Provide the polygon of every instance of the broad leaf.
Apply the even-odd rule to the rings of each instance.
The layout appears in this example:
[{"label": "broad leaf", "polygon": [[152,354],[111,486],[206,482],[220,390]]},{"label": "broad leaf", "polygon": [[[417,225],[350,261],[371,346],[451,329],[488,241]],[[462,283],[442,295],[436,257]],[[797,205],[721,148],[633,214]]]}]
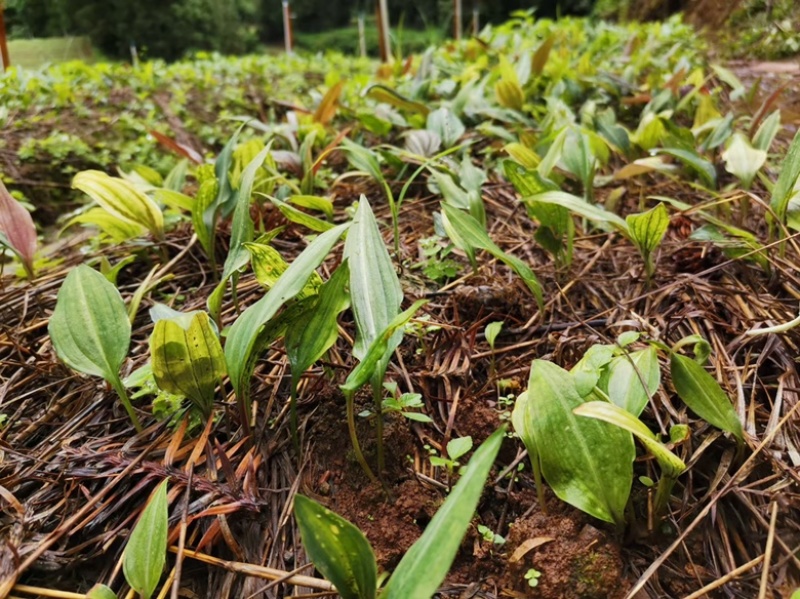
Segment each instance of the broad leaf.
[{"label": "broad leaf", "polygon": [[[278,251],[273,247],[263,243],[245,243],[245,248],[250,252],[253,271],[259,283],[268,290],[273,287],[289,266]],[[310,276],[308,281],[301,291],[297,295],[298,299],[303,299],[316,294],[324,282],[318,273],[314,272]]]},{"label": "broad leaf", "polygon": [[629,412],[635,416],[639,416],[660,385],[660,371],[656,348],[651,346],[647,348],[614,358],[608,365],[599,382],[599,386],[608,396],[613,403]]},{"label": "broad leaf", "polygon": [[663,444],[656,437],[639,419],[628,411],[614,404],[603,401],[590,401],[574,409],[575,415],[593,418],[611,424],[631,433],[637,438],[658,461],[667,476],[674,478],[681,474],[686,468],[685,464]]},{"label": "broad leaf", "polygon": [[83,191],[106,210],[118,218],[137,224],[145,228],[158,238],[163,237],[164,225],[163,216],[157,204],[132,184],[124,179],[113,178],[100,171],[89,170],[80,172],[73,178],[72,187]]},{"label": "broad leaf", "polygon": [[449,109],[445,107],[441,107],[427,115],[427,129],[438,135],[446,148],[453,146],[465,132],[465,127],[459,118]]},{"label": "broad leaf", "polygon": [[381,594],[381,599],[428,599],[432,597],[450,569],[476,510],[487,478],[505,436],[505,429],[501,428],[490,436],[476,451],[455,487],[426,527],[425,531],[404,556],[393,573],[385,590]]},{"label": "broad leaf", "polygon": [[86,595],[87,599],[118,599],[117,595],[107,586],[103,584],[96,584],[88,591]]},{"label": "broad leaf", "polygon": [[645,261],[648,277],[654,273],[653,254],[660,244],[669,226],[669,214],[663,203],[659,203],[656,207],[644,213],[628,215],[626,219],[630,239],[635,244]]},{"label": "broad leaf", "polygon": [[100,207],[92,207],[69,220],[63,227],[61,232],[76,224],[83,224],[93,226],[97,228],[110,237],[112,241],[119,243],[136,237],[145,233],[146,229],[139,224],[124,220],[120,218]]},{"label": "broad leaf", "polygon": [[749,190],[755,177],[758,172],[766,162],[767,158],[767,151],[754,148],[741,133],[735,133],[727,149],[721,154],[725,164],[726,171],[734,175],[741,181],[744,188]]},{"label": "broad leaf", "polygon": [[350,274],[350,293],[352,300],[352,307],[358,333],[353,352],[358,359],[363,359],[367,349],[398,313],[403,299],[402,289],[393,264],[367,198],[362,195],[350,230],[345,243],[344,256],[349,260]]},{"label": "broad leaf", "polygon": [[297,494],[294,499],[294,512],[300,531],[303,545],[315,567],[325,578],[333,583],[342,599],[374,599],[377,592],[377,566],[375,556],[367,539],[359,529],[343,518],[307,497]]},{"label": "broad leaf", "polygon": [[523,199],[527,202],[539,202],[563,207],[578,215],[593,221],[601,223],[607,223],[628,236],[628,226],[625,220],[613,213],[606,210],[601,207],[591,204],[581,198],[565,192],[557,191],[548,191]]},{"label": "broad leaf", "polygon": [[534,360],[530,373],[525,427],[533,433],[545,478],[557,496],[564,501],[602,520],[622,524],[633,477],[634,446],[630,434],[606,423],[578,417],[573,413],[574,409],[584,403],[575,386],[574,380],[570,374],[556,365],[542,360]]},{"label": "broad leaf", "polygon": [[150,599],[159,582],[166,559],[168,526],[167,480],[164,480],[154,492],[129,538],[123,557],[123,571],[128,584],[145,599]]},{"label": "broad leaf", "polygon": [[587,397],[597,385],[603,373],[605,368],[612,360],[614,356],[614,345],[607,345],[598,344],[590,347],[578,363],[576,363],[570,371],[574,381],[575,387],[581,397]]},{"label": "broad leaf", "polygon": [[291,365],[293,383],[331,347],[338,337],[337,317],[350,305],[350,299],[346,289],[350,275],[347,260],[338,267],[329,280],[320,288],[318,296],[300,316],[302,320],[294,323],[286,330],[285,345],[288,358]]},{"label": "broad leaf", "polygon": [[58,355],[69,367],[82,373],[101,377],[109,381],[118,381],[120,368],[127,355],[130,343],[131,329],[124,303],[118,290],[103,275],[86,265],[80,265],[69,273],[58,293],[56,306],[48,326],[52,343]]},{"label": "broad leaf", "polygon": [[33,264],[37,243],[36,227],[30,214],[23,205],[13,198],[0,179],[0,244],[8,246],[19,258],[29,276],[33,275]]},{"label": "broad leaf", "polygon": [[740,442],[744,442],[743,427],[728,397],[724,392],[717,381],[699,364],[691,358],[672,352],[670,365],[672,381],[679,396],[693,412],[712,425],[734,435]]},{"label": "broad leaf", "polygon": [[679,160],[686,166],[698,174],[705,185],[711,189],[716,189],[717,181],[716,169],[713,164],[701,156],[696,151],[679,148],[664,148],[657,151],[660,153],[671,155]]}]

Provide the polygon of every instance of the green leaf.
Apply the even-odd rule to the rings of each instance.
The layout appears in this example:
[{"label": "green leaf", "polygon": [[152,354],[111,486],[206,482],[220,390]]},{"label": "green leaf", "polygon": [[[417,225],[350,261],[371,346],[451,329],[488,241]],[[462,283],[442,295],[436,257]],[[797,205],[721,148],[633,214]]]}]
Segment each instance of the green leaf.
[{"label": "green leaf", "polygon": [[257,340],[262,329],[286,302],[296,296],[304,289],[309,278],[351,224],[345,223],[319,235],[294,261],[265,296],[245,310],[234,323],[227,336],[225,347],[225,358],[230,379],[238,398],[246,408],[249,404],[249,384],[255,358],[254,353]]},{"label": "green leaf", "polygon": [[707,422],[720,429],[732,433],[740,442],[744,442],[743,427],[728,397],[724,392],[717,381],[699,364],[695,360],[672,352],[670,365],[673,384],[679,396],[691,410]]},{"label": "green leaf", "polygon": [[225,372],[225,362],[222,348],[211,321],[206,313],[197,311],[191,316],[187,314],[174,319],[161,319],[157,321],[150,339],[150,352],[153,375],[159,388],[173,394],[186,396],[201,410],[206,417],[210,416],[216,387]]},{"label": "green leaf", "polygon": [[372,151],[346,138],[342,140],[342,149],[346,151],[348,159],[351,165],[359,171],[366,173],[383,185],[385,181],[377,155]]},{"label": "green leaf", "polygon": [[614,358],[608,365],[599,382],[600,389],[605,392],[613,403],[634,415],[639,416],[660,385],[660,371],[656,348],[651,346],[647,348]]},{"label": "green leaf", "polygon": [[535,298],[541,310],[543,305],[542,289],[538,280],[529,266],[517,258],[502,251],[492,240],[487,233],[473,217],[450,205],[443,202],[442,206],[443,223],[448,235],[455,245],[467,253],[474,248],[484,249],[511,268],[525,283]]},{"label": "green leaf", "polygon": [[453,146],[465,132],[466,128],[458,117],[449,109],[445,107],[441,107],[436,110],[428,113],[426,128],[439,136],[446,148]]},{"label": "green leaf", "polygon": [[535,446],[538,450],[544,476],[556,495],[564,501],[601,520],[622,524],[632,482],[635,451],[630,434],[606,423],[577,417],[572,411],[585,402],[578,393],[573,377],[555,364],[535,359],[531,368],[524,416],[527,421],[524,428],[532,432]]},{"label": "green leaf", "polygon": [[780,174],[773,190],[770,206],[777,216],[780,223],[785,222],[789,203],[794,194],[794,189],[800,174],[800,131],[798,131],[791,144],[784,160],[780,168]]},{"label": "green leaf", "polygon": [[[402,289],[393,264],[367,198],[362,195],[345,243],[344,256],[349,260],[350,274],[350,293],[352,300],[352,307],[358,333],[353,352],[359,360],[363,359],[369,347],[399,312],[403,297]],[[394,350],[395,342],[388,353]],[[399,336],[394,340],[399,342]]]},{"label": "green leaf", "polygon": [[366,95],[374,99],[379,102],[387,103],[403,111],[412,112],[425,116],[429,113],[429,109],[425,104],[408,99],[395,90],[379,83],[367,88]]},{"label": "green leaf", "polygon": [[488,324],[485,329],[485,337],[490,346],[493,350],[495,346],[495,341],[500,332],[502,328],[504,323],[501,321],[496,321]]},{"label": "green leaf", "polygon": [[777,134],[781,128],[781,114],[780,110],[776,110],[763,121],[754,135],[752,141],[752,147],[768,153]]},{"label": "green leaf", "polygon": [[713,164],[701,156],[696,151],[678,148],[663,148],[657,151],[662,154],[667,154],[679,159],[685,165],[698,174],[705,185],[711,189],[715,189],[717,185],[717,181],[716,170]]},{"label": "green leaf", "polygon": [[628,226],[625,220],[613,213],[606,210],[601,207],[591,204],[581,198],[565,192],[557,191],[549,191],[523,199],[526,201],[537,202],[556,205],[565,208],[578,215],[593,221],[603,223],[607,223],[627,236],[628,234]]},{"label": "green leaf", "polygon": [[653,254],[660,244],[669,226],[669,213],[663,203],[659,203],[656,207],[644,213],[628,215],[626,221],[630,238],[641,254],[644,259],[648,276],[652,276],[654,272]]},{"label": "green leaf", "polygon": [[53,345],[58,355],[69,367],[82,373],[101,377],[109,381],[118,381],[120,368],[127,355],[130,343],[131,329],[124,303],[118,289],[100,273],[85,265],[80,265],[69,273],[58,293],[56,306],[48,327]]},{"label": "green leaf", "polygon": [[608,363],[611,362],[614,356],[614,345],[606,345],[598,344],[590,347],[578,363],[576,363],[570,371],[578,394],[582,397],[586,397],[597,385]]},{"label": "green leaf", "polygon": [[116,593],[106,585],[98,583],[91,588],[86,595],[87,599],[118,599]]},{"label": "green leaf", "polygon": [[[191,218],[194,230],[202,246],[209,258],[215,260],[214,250],[216,215],[212,223],[207,223],[206,219],[218,195],[220,186],[210,166],[199,167],[197,174],[199,186],[192,208]],[[204,175],[204,168],[207,173]]]},{"label": "green leaf", "polygon": [[756,175],[766,162],[767,158],[767,151],[757,149],[751,146],[747,139],[741,133],[735,133],[731,141],[726,150],[722,152],[722,157],[725,163],[726,171],[737,177],[742,183],[745,189],[749,190]]},{"label": "green leaf", "polygon": [[450,440],[447,445],[447,455],[452,460],[457,460],[471,450],[473,446],[473,440],[471,436],[467,436],[465,437],[461,437]]},{"label": "green leaf", "polygon": [[468,529],[483,491],[484,485],[505,436],[505,429],[501,428],[490,436],[476,451],[455,487],[431,520],[422,535],[408,551],[398,565],[380,599],[430,599],[447,574],[456,556],[462,540]]},{"label": "green leaf", "polygon": [[101,171],[90,170],[80,172],[73,178],[72,187],[80,190],[87,194],[103,208],[118,218],[141,226],[145,228],[158,238],[163,237],[164,227],[163,215],[157,204],[132,184],[125,180],[111,177]]},{"label": "green leaf", "polygon": [[145,599],[150,599],[159,582],[166,559],[168,528],[167,480],[164,480],[154,492],[129,538],[123,557],[123,571],[128,584]]},{"label": "green leaf", "polygon": [[675,478],[686,469],[684,462],[674,454],[663,444],[657,438],[639,419],[628,411],[614,404],[603,401],[590,401],[572,410],[576,415],[593,418],[613,425],[631,433],[637,438],[658,461],[666,476]]},{"label": "green leaf", "polygon": [[302,373],[317,361],[331,347],[338,337],[337,316],[351,304],[347,289],[350,274],[347,261],[344,261],[336,270],[328,281],[322,286],[316,299],[300,317],[299,321],[294,323],[286,330],[285,343],[287,355],[291,365],[293,382],[298,380]]},{"label": "green leaf", "polygon": [[374,554],[368,541],[361,531],[352,524],[325,507],[306,497],[298,494],[294,499],[294,513],[299,527],[304,548],[317,569],[327,579],[333,583],[342,599],[374,599],[377,591],[377,566]]},{"label": "green leaf", "polygon": [[403,337],[400,330],[414,315],[421,306],[427,303],[427,300],[418,300],[409,308],[396,316],[378,336],[373,340],[364,356],[340,387],[345,394],[354,393],[364,385],[372,378],[378,367],[390,352],[389,348],[396,347],[395,336]]}]

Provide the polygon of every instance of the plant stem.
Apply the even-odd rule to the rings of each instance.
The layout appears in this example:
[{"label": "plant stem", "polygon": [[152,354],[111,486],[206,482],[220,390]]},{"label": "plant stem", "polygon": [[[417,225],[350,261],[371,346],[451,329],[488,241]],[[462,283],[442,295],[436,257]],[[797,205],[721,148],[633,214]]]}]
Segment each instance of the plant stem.
[{"label": "plant stem", "polygon": [[376,377],[372,382],[372,386],[374,406],[377,418],[376,421],[377,453],[378,473],[379,477],[383,478],[385,467],[385,459],[383,437],[384,425],[382,409],[382,388],[381,381],[383,377],[379,379]]},{"label": "plant stem", "polygon": [[110,383],[117,393],[137,432],[142,432],[143,428],[139,420],[131,403],[126,390],[118,376],[113,380],[109,381]]},{"label": "plant stem", "polygon": [[297,386],[298,382],[293,375],[291,383],[290,398],[290,426],[293,445],[298,456],[300,459],[300,449],[298,417],[297,408]]},{"label": "plant stem", "polygon": [[656,494],[654,512],[654,521],[660,521],[667,511],[672,490],[677,478],[663,474],[658,483]]},{"label": "plant stem", "polygon": [[537,493],[538,500],[542,514],[547,515],[547,511],[542,480],[541,465],[538,453],[535,455],[530,456]]},{"label": "plant stem", "polygon": [[380,484],[380,482],[374,474],[368,464],[361,450],[356,431],[355,418],[354,393],[345,393],[346,402],[347,422],[352,445],[357,460],[368,477],[372,482]]}]

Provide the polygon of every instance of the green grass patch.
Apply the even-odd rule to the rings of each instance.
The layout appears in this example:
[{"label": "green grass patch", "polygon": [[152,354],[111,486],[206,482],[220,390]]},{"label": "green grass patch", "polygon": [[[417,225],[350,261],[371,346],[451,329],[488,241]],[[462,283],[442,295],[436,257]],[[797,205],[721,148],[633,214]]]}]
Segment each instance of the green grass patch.
[{"label": "green grass patch", "polygon": [[61,37],[57,38],[23,39],[10,41],[8,44],[10,61],[12,65],[28,68],[36,68],[49,63],[56,63],[74,60],[93,61],[94,55],[92,47],[88,37]]}]

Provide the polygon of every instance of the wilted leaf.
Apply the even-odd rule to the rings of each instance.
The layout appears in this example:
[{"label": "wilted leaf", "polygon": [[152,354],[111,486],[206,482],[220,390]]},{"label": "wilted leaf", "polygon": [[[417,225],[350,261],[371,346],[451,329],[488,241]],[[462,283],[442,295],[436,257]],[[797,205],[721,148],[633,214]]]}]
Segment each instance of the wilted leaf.
[{"label": "wilted leaf", "polygon": [[167,480],[164,480],[153,494],[129,538],[123,556],[123,571],[128,584],[145,599],[150,599],[159,582],[166,559],[168,526]]},{"label": "wilted leaf", "polygon": [[556,39],[556,35],[551,35],[538,47],[533,57],[531,68],[532,72],[538,75],[542,73],[546,64],[553,46]]},{"label": "wilted leaf", "polygon": [[36,250],[37,240],[36,228],[29,212],[15,199],[10,194],[4,184],[0,180],[0,244],[7,245],[19,258],[29,276],[33,276],[33,262]]},{"label": "wilted leaf", "polygon": [[321,100],[313,116],[313,120],[323,125],[327,125],[333,118],[336,112],[339,98],[345,82],[341,80],[329,88]]}]

